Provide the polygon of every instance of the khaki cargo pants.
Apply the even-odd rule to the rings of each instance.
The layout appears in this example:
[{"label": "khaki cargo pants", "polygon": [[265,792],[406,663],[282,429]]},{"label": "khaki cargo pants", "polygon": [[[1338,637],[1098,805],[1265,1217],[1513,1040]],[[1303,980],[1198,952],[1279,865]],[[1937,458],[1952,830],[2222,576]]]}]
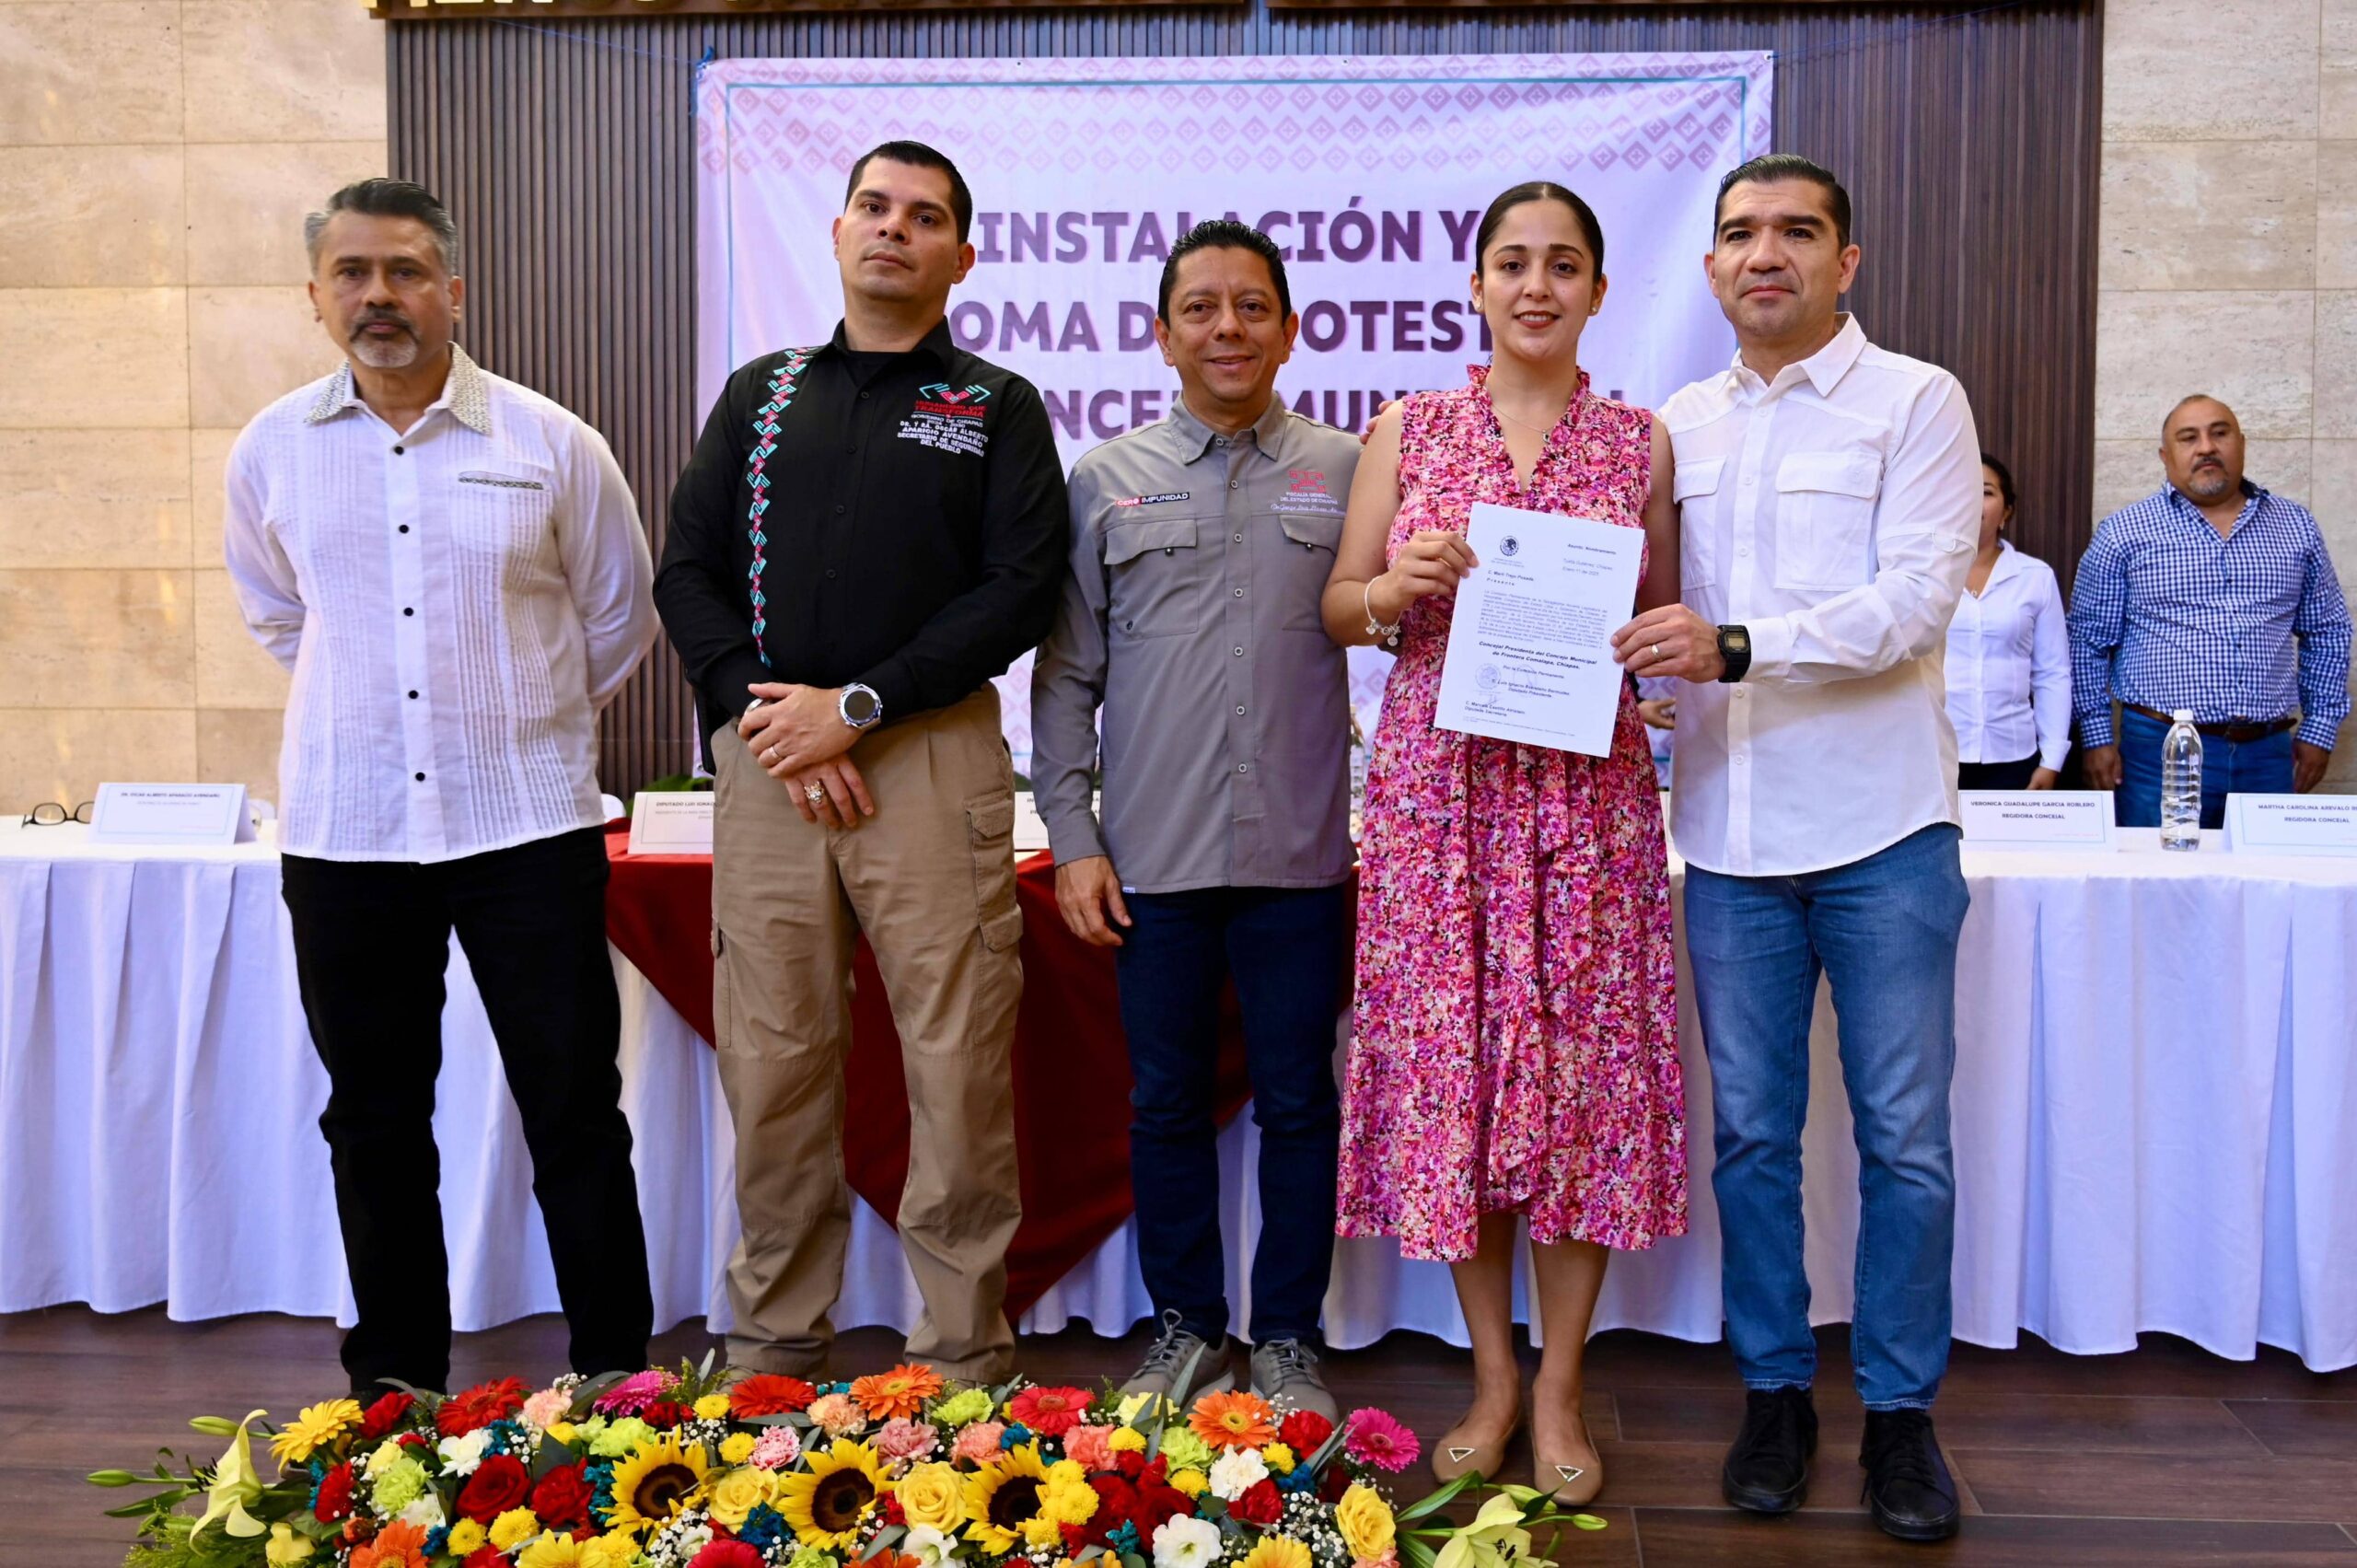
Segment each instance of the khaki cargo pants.
[{"label": "khaki cargo pants", "polygon": [[765,774],[733,731],[716,737],[714,916],[717,1064],[735,1127],[740,1239],[728,1267],[734,1365],[804,1376],[820,1367],[830,1346],[852,1214],[842,1151],[853,954],[863,931],[872,946],[901,1043],[911,1119],[911,1165],[896,1224],[923,1307],[906,1351],[946,1375],[995,1383],[1012,1375],[1013,1334],[1004,1314],[1004,1255],[1020,1216],[1012,1098],[1011,1047],[1021,985],[1020,929],[1012,854],[1013,776],[994,691],[987,686],[958,703],[865,735],[850,751],[877,809],[854,830],[805,821],[785,783]]}]

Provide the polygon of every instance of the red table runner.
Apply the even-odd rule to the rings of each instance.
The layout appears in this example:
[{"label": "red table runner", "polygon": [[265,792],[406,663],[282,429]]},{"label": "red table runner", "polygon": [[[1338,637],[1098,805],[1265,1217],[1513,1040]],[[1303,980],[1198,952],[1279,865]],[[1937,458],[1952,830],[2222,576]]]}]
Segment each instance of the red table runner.
[{"label": "red table runner", "polygon": [[[1011,1319],[1019,1315],[1115,1230],[1132,1212],[1127,1143],[1131,1081],[1119,1016],[1112,952],[1084,944],[1067,931],[1054,903],[1052,865],[1043,854],[1018,866],[1018,897],[1024,917],[1024,986],[1013,1053],[1023,1218],[1009,1251],[1006,1309]],[[609,938],[707,1042],[714,1039],[710,857],[631,854],[624,823],[607,839],[612,874],[606,904]],[[911,1131],[899,1038],[874,959],[863,939],[855,963],[853,1045],[847,1066],[844,1159],[851,1187],[888,1221],[895,1218],[907,1173]],[[1248,1098],[1239,1019],[1232,990],[1222,1004],[1216,1109],[1223,1126]]]}]

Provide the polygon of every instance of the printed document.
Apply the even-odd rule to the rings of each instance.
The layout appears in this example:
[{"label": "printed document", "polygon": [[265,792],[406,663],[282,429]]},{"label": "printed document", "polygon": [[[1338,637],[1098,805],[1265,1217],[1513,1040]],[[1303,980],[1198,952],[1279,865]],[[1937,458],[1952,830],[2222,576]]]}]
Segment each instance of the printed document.
[{"label": "printed document", "polygon": [[1435,727],[1602,757],[1610,753],[1624,671],[1613,659],[1610,637],[1631,619],[1645,537],[1642,528],[1481,504],[1473,506],[1466,536],[1480,565],[1458,585],[1436,708]]}]

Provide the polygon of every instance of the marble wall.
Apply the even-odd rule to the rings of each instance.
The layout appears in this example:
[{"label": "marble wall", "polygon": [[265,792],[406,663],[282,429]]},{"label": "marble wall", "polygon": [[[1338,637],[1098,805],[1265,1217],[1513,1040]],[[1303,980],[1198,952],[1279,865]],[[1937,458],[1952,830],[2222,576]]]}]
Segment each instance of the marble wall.
[{"label": "marble wall", "polygon": [[[2209,390],[2235,407],[2248,437],[2250,477],[2309,505],[2320,520],[2345,587],[2357,594],[2357,0],[2106,0],[2096,434],[2097,517],[2160,487],[2159,424],[2180,395]],[[2357,792],[2357,725],[2345,729],[2327,787]]]},{"label": "marble wall", "polygon": [[354,0],[0,0],[0,810],[87,799],[99,780],[237,780],[273,798],[284,676],[247,637],[221,566],[219,486],[235,431],[267,401],[333,366],[335,355],[305,302],[301,215],[331,190],[387,164],[383,29]]}]

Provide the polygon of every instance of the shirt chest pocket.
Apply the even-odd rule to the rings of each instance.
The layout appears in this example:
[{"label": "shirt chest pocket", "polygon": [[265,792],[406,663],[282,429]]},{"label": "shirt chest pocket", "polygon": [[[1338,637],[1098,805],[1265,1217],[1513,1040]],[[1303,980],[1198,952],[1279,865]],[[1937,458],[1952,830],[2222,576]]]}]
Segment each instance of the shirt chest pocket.
[{"label": "shirt chest pocket", "polygon": [[1719,493],[1725,466],[1724,458],[1679,462],[1674,470],[1673,494],[1680,513],[1680,594],[1717,584],[1720,575],[1718,565]]},{"label": "shirt chest pocket", "polygon": [[1796,453],[1783,458],[1776,474],[1775,550],[1774,584],[1782,590],[1840,592],[1865,585],[1873,578],[1873,521],[1881,474],[1880,458],[1870,452]]},{"label": "shirt chest pocket", "polygon": [[1199,519],[1168,517],[1112,524],[1107,528],[1103,558],[1109,579],[1109,632],[1114,642],[1192,633],[1204,623],[1209,570],[1199,544]]},{"label": "shirt chest pocket", "polygon": [[528,584],[557,569],[552,525],[555,478],[551,469],[509,459],[466,467],[448,483],[448,559],[459,572],[473,575],[502,589]]},{"label": "shirt chest pocket", "polygon": [[1285,542],[1283,551],[1283,569],[1274,587],[1283,595],[1283,629],[1323,631],[1320,603],[1326,583],[1330,577],[1344,522],[1341,514],[1282,513],[1277,516]]}]

